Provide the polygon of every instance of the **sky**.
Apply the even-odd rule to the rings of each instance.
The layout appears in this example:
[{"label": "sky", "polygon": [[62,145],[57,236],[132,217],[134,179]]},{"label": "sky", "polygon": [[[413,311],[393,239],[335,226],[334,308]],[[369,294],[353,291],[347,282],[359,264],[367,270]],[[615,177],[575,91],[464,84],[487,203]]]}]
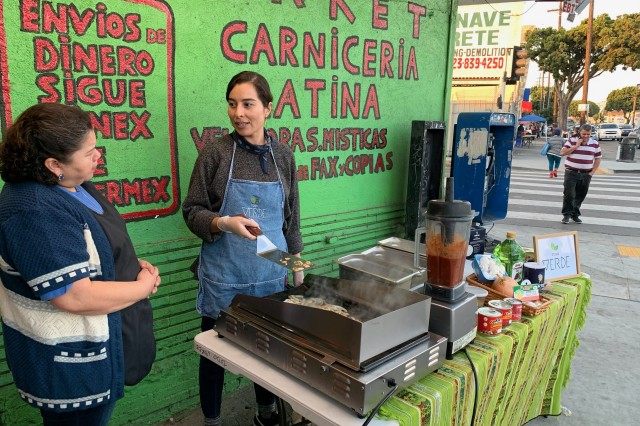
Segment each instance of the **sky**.
[{"label": "sky", "polygon": [[[588,90],[588,100],[597,103],[604,102],[611,90],[640,84],[640,69],[635,71],[628,70],[624,71],[619,67],[616,71],[610,73],[606,72],[590,80]],[[558,22],[558,8],[559,2],[539,2],[527,1],[524,9],[521,24],[526,25],[533,25],[539,27],[552,27],[557,28]],[[612,19],[623,14],[640,12],[640,0],[593,0],[594,4],[594,17],[606,12]],[[539,85],[540,73],[535,62],[531,61],[527,77],[527,87]],[[589,17],[589,5],[575,18],[573,24],[566,19],[567,15],[563,13],[562,26],[567,29],[577,25]],[[574,99],[582,100],[582,89]],[[556,11],[547,12],[552,9]],[[545,76],[545,85],[547,79]]]}]

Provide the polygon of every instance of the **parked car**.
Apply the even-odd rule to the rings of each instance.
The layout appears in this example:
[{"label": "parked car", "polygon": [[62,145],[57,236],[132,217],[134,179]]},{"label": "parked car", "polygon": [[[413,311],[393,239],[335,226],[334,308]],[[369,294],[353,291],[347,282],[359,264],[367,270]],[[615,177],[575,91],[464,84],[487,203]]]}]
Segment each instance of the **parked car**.
[{"label": "parked car", "polygon": [[596,140],[603,140],[607,139],[614,140],[621,140],[622,136],[621,131],[618,125],[614,123],[602,123],[599,127],[596,133]]},{"label": "parked car", "polygon": [[621,136],[624,137],[629,135],[629,133],[633,130],[633,126],[630,124],[620,124],[619,127],[621,131]]}]

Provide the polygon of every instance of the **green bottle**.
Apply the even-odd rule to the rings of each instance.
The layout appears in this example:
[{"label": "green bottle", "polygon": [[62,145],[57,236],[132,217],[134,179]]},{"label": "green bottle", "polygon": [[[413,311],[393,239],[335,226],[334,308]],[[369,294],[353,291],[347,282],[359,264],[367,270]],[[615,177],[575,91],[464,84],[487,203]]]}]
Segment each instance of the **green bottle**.
[{"label": "green bottle", "polygon": [[523,276],[523,268],[525,257],[525,250],[515,241],[516,233],[514,232],[506,232],[506,239],[496,246],[493,253],[503,264],[506,270],[506,274],[514,279],[519,283],[521,283]]}]

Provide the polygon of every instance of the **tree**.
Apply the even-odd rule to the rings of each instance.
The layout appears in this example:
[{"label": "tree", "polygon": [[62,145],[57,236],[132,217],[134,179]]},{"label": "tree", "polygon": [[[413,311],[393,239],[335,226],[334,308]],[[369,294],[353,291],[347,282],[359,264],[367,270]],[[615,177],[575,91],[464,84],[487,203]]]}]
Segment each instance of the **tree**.
[{"label": "tree", "polygon": [[583,21],[580,25],[569,30],[548,28],[534,29],[526,34],[526,46],[530,58],[536,62],[540,70],[552,74],[554,81],[554,89],[558,104],[558,124],[565,128],[569,104],[582,87],[585,72],[589,81],[605,72],[610,72],[620,66],[624,69],[630,68],[634,70],[640,68],[640,13],[622,15],[613,21],[606,13],[594,18],[591,34],[592,44],[589,69],[585,70],[587,20]]},{"label": "tree", "polygon": [[[547,105],[553,105],[553,93],[548,93],[550,92],[546,86],[532,86],[530,93],[530,100],[532,104],[533,109],[536,114],[541,115],[540,111],[547,108]],[[549,101],[549,95],[551,95],[551,99]]]},{"label": "tree", "polygon": [[550,108],[544,108],[540,110],[536,111],[536,114],[546,119],[548,124],[549,123],[553,123],[553,109],[552,107]]},{"label": "tree", "polygon": [[629,124],[633,108],[633,99],[635,95],[635,86],[628,86],[623,88],[611,91],[607,97],[605,108],[606,111],[622,111],[626,123]]},{"label": "tree", "polygon": [[[570,104],[568,108],[568,116],[578,117],[581,114],[578,110],[578,105],[583,103],[581,101],[573,100]],[[594,102],[588,100],[589,110],[586,116],[593,117],[600,112],[600,107]]]},{"label": "tree", "polygon": [[593,120],[594,118],[595,123],[601,123],[604,121],[604,117],[602,111],[601,111],[596,114],[593,115]]}]

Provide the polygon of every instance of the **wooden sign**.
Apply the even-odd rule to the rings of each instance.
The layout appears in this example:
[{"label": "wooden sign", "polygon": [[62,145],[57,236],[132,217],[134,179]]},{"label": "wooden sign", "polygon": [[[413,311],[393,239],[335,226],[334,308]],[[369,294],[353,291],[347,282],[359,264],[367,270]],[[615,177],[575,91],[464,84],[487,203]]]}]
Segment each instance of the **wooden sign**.
[{"label": "wooden sign", "polygon": [[533,236],[534,248],[536,261],[545,265],[545,281],[552,281],[579,276],[580,270],[578,239],[577,231],[535,236]]}]

